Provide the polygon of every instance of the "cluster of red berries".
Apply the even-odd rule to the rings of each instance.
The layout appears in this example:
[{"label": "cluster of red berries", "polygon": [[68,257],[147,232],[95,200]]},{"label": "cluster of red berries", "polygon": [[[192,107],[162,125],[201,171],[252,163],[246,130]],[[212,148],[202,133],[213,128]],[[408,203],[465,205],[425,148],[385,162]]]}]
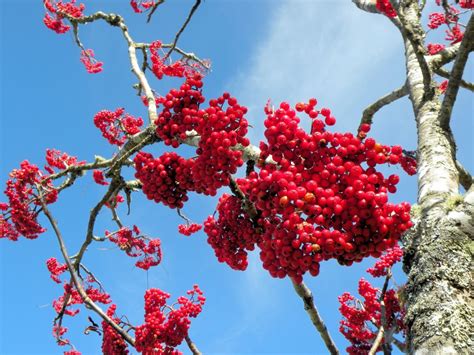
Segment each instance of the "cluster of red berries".
[{"label": "cluster of red berries", "polygon": [[[340,331],[351,344],[346,350],[350,354],[359,355],[368,353],[372,346],[378,331],[377,329],[371,329],[370,324],[378,328],[381,326],[381,315],[380,290],[377,289],[364,279],[359,280],[359,294],[364,298],[364,302],[356,302],[355,297],[348,293],[345,293],[339,297],[340,306],[339,310],[344,318],[340,323]],[[405,326],[403,323],[403,312],[400,306],[396,292],[392,288],[385,293],[384,297],[386,324],[386,332],[393,334],[404,330]]]},{"label": "cluster of red berries", "polygon": [[397,14],[395,10],[391,4],[390,0],[376,0],[376,7],[379,11],[387,16],[387,17],[392,18],[397,16]]},{"label": "cluster of red berries", "polygon": [[65,350],[64,355],[81,355],[81,352],[80,352],[76,350],[68,350],[70,351],[66,351]]},{"label": "cluster of red berries", "polygon": [[[446,35],[445,40],[450,41],[451,46],[452,45],[461,41],[464,34],[462,30],[459,22],[460,18],[460,10],[454,6],[454,4],[444,8],[444,12],[434,12],[429,15],[429,20],[428,27],[431,29],[436,29],[443,25],[446,25]],[[462,1],[459,5],[463,8],[474,8],[472,0]],[[438,7],[442,5],[441,1],[436,1]]]},{"label": "cluster of red berries", "polygon": [[135,328],[135,346],[137,351],[145,353],[181,354],[175,347],[182,343],[188,332],[190,324],[190,318],[196,318],[202,310],[205,300],[202,292],[196,284],[193,289],[187,292],[189,298],[185,297],[179,297],[177,303],[180,308],[174,308],[166,305],[166,302],[170,295],[158,289],[148,289],[145,294],[145,323]]},{"label": "cluster of red berries", "polygon": [[104,176],[103,171],[99,170],[94,170],[93,173],[93,178],[95,182],[96,183],[100,185],[105,185],[103,186],[109,185],[109,182],[106,181]]},{"label": "cluster of red berries", "polygon": [[446,23],[446,17],[444,13],[442,13],[434,12],[429,15],[429,22],[427,26],[431,29],[436,29],[442,25]]},{"label": "cluster of red berries", "polygon": [[62,169],[66,169],[71,166],[77,166],[84,165],[85,161],[78,162],[77,157],[67,155],[68,154],[55,149],[46,149],[46,158],[47,164],[44,168],[48,173],[53,174],[54,172],[54,168],[62,170]]},{"label": "cluster of red berries", "polygon": [[[103,354],[109,355],[126,355],[129,353],[127,344],[121,336],[115,330],[109,323],[104,320],[102,322],[102,330],[103,334],[102,343],[102,348]],[[121,323],[120,319],[115,316],[116,306],[115,304],[111,304],[107,311],[107,315],[117,324]]]},{"label": "cluster of red berries", "polygon": [[232,269],[239,270],[245,270],[248,264],[247,257],[247,251],[251,251],[255,249],[255,245],[260,237],[248,215],[242,208],[242,202],[239,198],[224,193],[220,198],[217,207],[217,211],[219,214],[217,221],[213,216],[209,216],[204,224],[204,230],[208,237],[207,241],[212,247],[219,262],[226,262]]},{"label": "cluster of red berries", "polygon": [[459,3],[459,4],[461,8],[470,9],[474,9],[474,0],[460,0]]},{"label": "cluster of red berries", "polygon": [[175,63],[167,64],[165,62],[165,58],[162,58],[158,52],[162,47],[161,41],[156,41],[151,43],[149,49],[150,49],[152,65],[152,71],[155,75],[160,80],[165,76],[174,77],[178,77],[183,78],[187,73],[187,69],[185,63],[178,61],[173,62]]},{"label": "cluster of red berries", "polygon": [[417,162],[415,158],[409,155],[405,154],[405,151],[404,154],[400,156],[400,164],[401,166],[408,175],[415,175],[417,172]]},{"label": "cluster of red berries", "polygon": [[[199,146],[196,152],[198,156],[193,167],[193,173],[194,187],[197,192],[214,196],[220,187],[229,185],[231,174],[235,174],[238,168],[243,165],[242,151],[231,149],[238,145],[246,148],[249,144],[249,140],[245,136],[248,130],[248,121],[243,117],[247,112],[247,108],[238,104],[236,99],[232,97],[226,92],[222,96],[216,99],[210,100],[208,108],[198,113],[199,117],[199,124],[196,130],[200,136]],[[227,109],[223,108],[227,102]]]},{"label": "cluster of red berries", "polygon": [[2,203],[0,207],[0,238],[7,238],[15,242],[20,235],[30,239],[34,239],[40,234],[46,230],[38,223],[37,218],[38,213],[37,208],[42,204],[38,201],[37,186],[41,186],[42,193],[45,203],[49,204],[55,202],[58,194],[50,182],[46,180],[43,174],[38,167],[25,160],[20,165],[20,169],[14,169],[10,174],[10,178],[6,184],[5,194],[9,200],[8,204]]},{"label": "cluster of red berries", "polygon": [[434,55],[438,53],[444,49],[446,45],[438,44],[429,43],[427,46],[427,48],[429,55]]},{"label": "cluster of red berries", "polygon": [[133,231],[125,227],[113,233],[105,232],[106,237],[112,242],[118,246],[121,250],[125,251],[128,256],[133,257],[137,257],[141,258],[134,264],[139,268],[147,270],[151,267],[159,264],[162,258],[161,243],[159,239],[149,239],[139,234],[141,233],[137,226],[133,226]]},{"label": "cluster of red berries", "polygon": [[63,20],[64,16],[59,13],[64,13],[76,18],[82,17],[85,7],[83,3],[76,5],[76,0],[72,0],[68,2],[64,3],[63,1],[49,0],[43,0],[44,5],[46,9],[49,13],[46,13],[43,19],[43,21],[47,27],[59,34],[62,34],[70,30],[70,26],[64,24]]},{"label": "cluster of red berries", "polygon": [[178,226],[178,230],[180,234],[182,234],[186,236],[190,236],[192,234],[197,232],[202,229],[202,225],[200,224],[193,223],[191,224],[185,224],[187,225],[182,224]]},{"label": "cluster of red berries", "polygon": [[128,114],[124,114],[124,108],[119,108],[113,112],[107,110],[103,110],[97,113],[94,117],[94,124],[101,132],[104,138],[108,140],[110,144],[121,146],[126,142],[128,135],[133,135],[140,132],[140,128],[144,123],[141,117],[136,118]]},{"label": "cluster of red berries", "polygon": [[103,68],[102,69],[103,63],[99,61],[95,58],[95,56],[94,51],[91,49],[81,50],[81,55],[80,59],[83,64],[85,67],[88,73],[93,74],[102,72]]},{"label": "cluster of red berries", "polygon": [[170,90],[168,94],[163,97],[156,98],[157,105],[163,105],[163,109],[155,122],[157,135],[166,145],[170,145],[176,148],[179,146],[180,142],[186,139],[186,132],[194,130],[197,126],[199,105],[203,103],[205,99],[201,91],[203,84],[201,74],[197,73],[193,75],[188,75],[184,83],[180,86],[179,90],[175,89]]},{"label": "cluster of red berries", "polygon": [[[334,124],[335,120],[329,109],[315,110],[316,100],[312,99],[308,104],[298,103],[295,110],[305,112],[313,121],[310,135],[299,126],[300,121],[288,103],[282,103],[276,111],[266,108],[265,133],[268,144],[261,142],[260,171],[250,173],[247,178],[238,180],[241,189],[259,212],[258,224],[263,230],[262,238],[257,242],[261,250],[260,256],[264,267],[275,277],[284,277],[288,275],[298,281],[306,271],[317,276],[320,261],[335,258],[340,264],[349,265],[368,256],[379,257],[383,251],[395,245],[403,232],[411,227],[409,203],[394,204],[388,203],[388,193],[394,193],[399,180],[398,176],[392,175],[387,178],[374,167],[378,164],[398,164],[403,158],[403,149],[398,146],[390,147],[381,145],[371,138],[364,138],[370,129],[368,125],[361,125],[357,138],[349,133],[332,133],[325,130],[326,124]],[[222,260],[227,262],[229,255],[239,255],[242,261],[231,261],[234,267],[245,268],[242,238],[237,239],[241,244],[237,243],[229,236],[216,238],[216,234],[234,230],[229,227],[217,229],[213,218],[209,218],[205,229],[214,248],[216,243]],[[239,211],[232,215],[224,209],[224,221],[228,224],[236,223],[238,232],[247,232],[240,221],[230,219],[241,215]],[[276,164],[264,162],[270,155]],[[222,209],[221,204],[231,199],[224,199],[217,208]],[[325,118],[325,122],[317,118],[320,114]],[[255,237],[250,240],[255,244]]]},{"label": "cluster of red berries", "polygon": [[46,263],[49,273],[50,271],[50,276],[52,280],[59,284],[61,281],[59,278],[60,275],[64,273],[67,269],[67,265],[65,264],[60,264],[57,260],[56,258],[52,257],[46,261]]},{"label": "cluster of red berries", "polygon": [[150,199],[158,203],[161,202],[165,205],[171,208],[182,208],[185,202],[188,200],[187,191],[192,190],[192,182],[190,178],[193,160],[187,160],[173,152],[168,152],[155,159],[151,154],[143,152],[139,152],[134,159],[136,172],[135,177],[143,183],[142,192]]},{"label": "cluster of red berries", "polygon": [[403,255],[403,250],[397,245],[392,248],[386,250],[384,253],[371,268],[366,271],[374,277],[379,277],[387,275],[389,269],[396,263],[400,261]]},{"label": "cluster of red berries", "polygon": [[156,4],[154,0],[131,0],[130,3],[130,4],[133,9],[135,13],[141,13],[149,9]]}]

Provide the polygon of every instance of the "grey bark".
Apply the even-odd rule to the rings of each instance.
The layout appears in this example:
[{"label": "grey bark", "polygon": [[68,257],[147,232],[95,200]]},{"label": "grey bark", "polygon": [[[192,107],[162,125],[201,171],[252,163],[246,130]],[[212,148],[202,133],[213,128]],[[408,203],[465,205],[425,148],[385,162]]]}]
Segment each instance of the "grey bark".
[{"label": "grey bark", "polygon": [[[410,24],[411,29],[416,29],[411,33],[417,38],[407,38],[406,28],[400,28],[405,48],[407,79],[407,87],[416,122],[418,138],[418,203],[417,214],[414,218],[415,226],[403,236],[403,243],[405,248],[404,269],[408,276],[408,280],[404,293],[406,313],[408,352],[412,354],[470,354],[474,352],[474,302],[473,267],[474,245],[474,189],[472,185],[464,196],[459,195],[459,171],[456,165],[456,147],[454,138],[448,125],[440,123],[441,103],[437,95],[431,95],[426,90],[426,68],[420,65],[418,49],[413,47],[414,40],[418,43],[424,43],[424,33],[420,25],[420,10],[416,0],[404,0],[398,10],[404,21],[402,25]],[[431,58],[427,57],[431,82],[435,72],[440,66],[467,54],[460,51],[464,44],[458,44],[448,48],[440,54]],[[374,12],[374,1],[364,0],[352,0],[360,8],[369,12]]]},{"label": "grey bark", "polygon": [[[420,208],[420,216],[416,227],[402,239],[406,249],[404,268],[408,275],[406,290],[406,303],[407,313],[405,319],[408,329],[409,352],[416,354],[467,354],[473,351],[474,308],[473,297],[473,267],[474,235],[473,206],[462,199],[459,195],[459,175],[456,167],[454,139],[448,126],[442,127],[439,121],[441,104],[436,96],[427,100],[423,86],[423,75],[411,43],[405,39],[407,78],[409,93],[415,115],[418,134],[418,201]],[[420,23],[417,3],[413,2],[403,9],[405,17],[410,23]]]}]

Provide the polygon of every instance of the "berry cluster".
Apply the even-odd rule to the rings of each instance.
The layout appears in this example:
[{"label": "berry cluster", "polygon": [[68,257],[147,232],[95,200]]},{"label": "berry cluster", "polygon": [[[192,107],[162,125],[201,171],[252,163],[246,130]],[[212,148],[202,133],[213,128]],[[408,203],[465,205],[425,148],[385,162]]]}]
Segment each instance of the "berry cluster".
[{"label": "berry cluster", "polygon": [[103,63],[97,60],[94,56],[94,51],[91,49],[81,50],[81,55],[80,59],[81,61],[84,65],[88,73],[94,74],[100,72],[104,69],[102,69]]},{"label": "berry cluster", "polygon": [[[248,122],[244,117],[248,109],[238,104],[236,99],[231,97],[228,93],[224,93],[220,98],[210,100],[208,109],[199,112],[199,124],[196,130],[201,137],[197,151],[198,156],[193,167],[193,173],[194,187],[197,192],[212,196],[216,194],[218,188],[229,185],[230,181],[230,175],[235,174],[238,168],[243,165],[242,152],[238,150],[231,149],[238,145],[245,147],[249,146],[249,141],[245,136],[248,130]],[[224,109],[225,102],[228,107]]]},{"label": "berry cluster", "polygon": [[45,262],[50,273],[50,278],[51,276],[52,280],[59,284],[62,282],[59,278],[59,276],[67,270],[67,265],[65,264],[60,264],[57,260],[57,259],[52,257]]},{"label": "berry cluster", "polygon": [[190,181],[190,172],[192,164],[192,160],[187,160],[173,152],[165,153],[161,156],[155,159],[151,154],[143,152],[139,152],[134,159],[136,171],[135,177],[141,181],[143,185],[142,190],[148,198],[158,203],[161,202],[165,205],[171,208],[182,208],[184,203],[188,200],[187,191],[192,189],[192,181]]},{"label": "berry cluster", "polygon": [[109,185],[109,182],[106,181],[103,172],[100,170],[94,170],[93,173],[93,178],[95,182],[96,183],[100,185],[105,185],[103,186]]},{"label": "berry cluster", "polygon": [[379,277],[387,275],[389,269],[396,263],[400,261],[403,255],[403,250],[397,245],[385,251],[384,253],[371,268],[366,271],[374,277]]},{"label": "berry cluster", "polygon": [[186,74],[186,66],[182,61],[177,61],[169,65],[165,63],[165,58],[162,58],[158,52],[162,47],[161,41],[156,41],[151,43],[149,49],[150,49],[152,65],[152,71],[155,75],[160,80],[165,76],[174,77],[178,77],[183,78]]},{"label": "berry cluster", "polygon": [[38,213],[37,209],[40,204],[37,193],[37,186],[41,186],[42,193],[45,203],[49,204],[55,202],[57,198],[57,190],[55,190],[50,181],[46,180],[43,174],[38,167],[25,160],[21,164],[19,169],[14,169],[10,174],[10,178],[6,184],[5,192],[10,204],[2,203],[0,207],[1,212],[0,219],[0,238],[7,238],[15,242],[21,234],[28,239],[34,239],[46,230],[37,222],[37,217]]},{"label": "berry cluster", "polygon": [[[395,245],[403,232],[411,227],[409,203],[395,205],[388,202],[388,193],[394,193],[399,180],[398,175],[392,175],[387,178],[375,168],[381,164],[399,164],[404,155],[401,146],[390,147],[379,144],[372,138],[364,138],[370,129],[368,125],[361,125],[357,138],[350,133],[331,133],[325,129],[326,125],[332,125],[336,122],[329,109],[323,108],[320,112],[315,110],[316,100],[312,99],[307,103],[298,103],[295,111],[285,102],[275,111],[266,106],[265,135],[269,144],[261,142],[260,172],[251,172],[247,178],[238,180],[241,189],[259,213],[258,225],[263,228],[262,238],[257,242],[261,250],[260,256],[264,267],[275,277],[289,276],[299,281],[304,273],[319,274],[319,261],[335,258],[343,265],[350,265],[368,256],[379,257],[384,250]],[[222,260],[242,258],[241,264],[234,260],[230,262],[234,267],[245,268],[243,244],[241,236],[236,244],[230,236],[216,238],[216,234],[234,230],[230,227],[216,229],[212,217],[206,222],[205,229],[214,248],[216,243]],[[228,212],[224,209],[224,220],[228,225],[234,223],[239,233],[247,232],[235,218],[241,216],[239,207],[236,212]],[[296,115],[296,111],[305,112],[312,120],[311,134],[306,133],[299,125],[300,120]],[[276,164],[264,162],[270,155]],[[219,203],[226,207],[227,198]],[[324,121],[317,118],[320,114],[324,117]],[[236,201],[232,203],[237,206],[240,202]],[[255,236],[250,240],[255,244]]]},{"label": "berry cluster", "polygon": [[137,257],[141,258],[134,264],[141,269],[148,270],[150,267],[158,265],[161,261],[162,257],[161,247],[161,243],[159,239],[148,239],[141,235],[138,227],[134,226],[132,230],[124,227],[113,233],[106,232],[106,237],[112,242],[118,246],[121,250],[125,251],[128,256],[133,257]]},{"label": "berry cluster", "polygon": [[[103,334],[102,343],[102,348],[103,354],[110,355],[127,355],[128,353],[127,345],[123,338],[118,334],[110,324],[103,320],[102,323],[102,330]],[[116,306],[115,304],[111,304],[107,311],[107,315],[117,324],[121,323],[120,319],[115,316]]]},{"label": "berry cluster", "polygon": [[121,146],[126,142],[128,135],[133,135],[140,132],[140,128],[144,123],[141,117],[136,118],[128,114],[124,114],[124,108],[119,108],[114,111],[103,110],[97,113],[94,117],[94,124],[101,132],[104,138],[108,140],[110,144]]},{"label": "berry cluster", "polygon": [[217,211],[220,215],[216,221],[212,215],[208,217],[204,224],[204,230],[208,237],[207,241],[214,250],[219,262],[226,262],[232,269],[239,270],[245,270],[248,264],[247,257],[247,251],[252,251],[259,239],[259,235],[255,229],[248,215],[242,208],[242,201],[236,197],[225,194],[218,200]]},{"label": "berry cluster", "polygon": [[44,5],[46,9],[49,13],[46,13],[43,20],[44,24],[49,28],[59,34],[62,34],[70,30],[70,26],[64,24],[63,20],[64,16],[60,13],[63,13],[75,18],[83,17],[83,12],[85,8],[84,4],[76,5],[76,0],[71,0],[65,3],[61,1],[51,0],[43,0]]},{"label": "berry cluster", "polygon": [[434,55],[438,53],[444,49],[445,47],[445,45],[439,44],[435,44],[431,43],[427,45],[427,48],[429,55]]},{"label": "berry cluster", "polygon": [[190,236],[192,234],[197,232],[202,229],[202,225],[200,224],[193,223],[191,224],[185,224],[187,225],[182,224],[178,226],[178,230],[180,234],[182,234],[186,236]]},{"label": "berry cluster", "polygon": [[[170,295],[158,289],[148,289],[145,294],[145,323],[135,329],[135,336],[136,340],[135,345],[137,351],[147,353],[181,354],[175,347],[182,343],[188,332],[190,324],[190,318],[196,318],[202,310],[205,300],[202,292],[196,284],[193,289],[187,292],[189,298],[185,297],[179,297],[177,303],[179,308],[174,308],[166,305],[166,302]],[[193,299],[196,295],[197,299]]]},{"label": "berry cluster", "polygon": [[444,13],[442,13],[434,12],[429,15],[429,22],[427,26],[431,29],[436,29],[442,25],[446,23],[446,17]]},{"label": "berry cluster", "polygon": [[68,154],[55,149],[46,149],[46,158],[47,164],[44,168],[48,173],[53,174],[54,172],[54,168],[62,170],[62,169],[66,169],[71,166],[77,166],[84,165],[85,161],[78,162],[76,157],[67,155]]},{"label": "berry cluster", "polygon": [[459,5],[461,8],[470,9],[474,9],[474,0],[461,0],[459,1]]},{"label": "berry cluster", "polygon": [[[355,297],[348,293],[345,293],[339,297],[340,306],[339,310],[344,318],[340,323],[340,331],[351,344],[346,350],[350,354],[359,355],[368,353],[371,348],[377,333],[377,329],[371,329],[371,324],[378,328],[381,326],[381,314],[380,291],[372,286],[368,281],[362,278],[359,282],[359,294],[364,298],[364,302],[356,302]],[[405,329],[403,322],[403,313],[399,303],[397,294],[392,288],[385,293],[384,297],[386,324],[386,332],[390,334],[394,334]]]},{"label": "berry cluster", "polygon": [[[450,5],[445,8],[442,2],[437,0],[436,2],[438,6],[443,5],[444,12],[435,12],[430,14],[429,17],[428,27],[431,29],[436,29],[444,25],[446,26],[446,33],[445,40],[450,41],[450,45],[460,42],[462,39],[464,34],[461,28],[462,25],[459,23],[460,17],[460,10],[453,5]],[[459,5],[463,8],[472,8],[472,0],[467,1],[462,1]],[[469,2],[471,3],[471,7],[469,6]]]},{"label": "berry cluster", "polygon": [[156,103],[163,105],[163,109],[155,122],[157,136],[161,138],[166,145],[170,145],[175,148],[179,146],[180,142],[186,138],[186,132],[194,130],[197,126],[199,105],[205,101],[201,91],[203,84],[201,74],[197,73],[193,75],[188,75],[184,83],[180,86],[179,90],[173,89],[165,96],[156,99]]},{"label": "berry cluster", "polygon": [[395,10],[391,4],[390,0],[376,0],[376,7],[380,12],[384,14],[388,17],[392,18],[397,16],[397,14]]},{"label": "berry cluster", "polygon": [[[64,283],[63,286],[64,290],[64,294],[57,299],[53,301],[53,307],[57,313],[60,313],[64,307],[65,308],[64,313],[65,315],[74,316],[79,313],[80,309],[71,309],[70,306],[74,305],[83,304],[83,301],[79,293],[74,286],[68,283]],[[88,297],[94,302],[99,302],[105,304],[107,304],[111,302],[110,296],[102,290],[97,288],[92,285],[98,282],[94,279],[90,278],[85,282],[84,289]]]},{"label": "berry cluster", "polygon": [[156,4],[154,0],[131,0],[130,3],[130,4],[133,9],[135,13],[141,13],[144,11],[146,11]]}]

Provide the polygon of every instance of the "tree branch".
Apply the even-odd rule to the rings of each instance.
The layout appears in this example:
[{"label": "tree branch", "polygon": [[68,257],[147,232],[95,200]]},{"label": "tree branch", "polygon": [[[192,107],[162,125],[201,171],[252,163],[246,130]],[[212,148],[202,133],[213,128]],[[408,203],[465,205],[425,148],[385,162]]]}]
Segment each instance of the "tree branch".
[{"label": "tree branch", "polygon": [[300,284],[297,283],[292,279],[293,286],[298,296],[302,299],[304,304],[304,308],[308,314],[313,324],[317,330],[320,334],[330,354],[334,355],[340,353],[330,335],[328,330],[326,326],[320,316],[316,307],[314,303],[313,295],[309,289],[303,282]]},{"label": "tree branch", "polygon": [[197,9],[199,6],[201,2],[201,0],[196,0],[189,14],[184,23],[180,29],[177,33],[170,49],[166,55],[165,56],[163,61],[165,62],[169,57],[175,48],[179,39],[179,38],[189,23],[194,13]]},{"label": "tree branch", "polygon": [[[451,75],[451,73],[443,68],[439,68],[434,70],[436,74],[447,79],[449,79]],[[461,79],[459,83],[459,86],[471,91],[474,92],[474,83],[471,83]]]},{"label": "tree branch", "polygon": [[435,69],[441,67],[446,64],[450,62],[456,58],[458,51],[460,47],[460,43],[456,43],[456,44],[449,47],[447,47],[435,55],[429,56],[428,55],[427,59],[431,66]]},{"label": "tree branch", "polygon": [[469,54],[474,48],[474,14],[471,16],[468,24],[452,69],[447,89],[446,90],[438,118],[440,124],[443,129],[448,130],[452,111],[457,95],[464,70]]},{"label": "tree branch", "polygon": [[158,0],[152,7],[149,12],[147,16],[147,23],[149,23],[150,22],[152,17],[154,13],[161,4],[165,2],[165,0]]},{"label": "tree branch", "polygon": [[408,90],[406,84],[397,89],[382,97],[370,105],[363,111],[362,118],[360,124],[372,124],[372,119],[375,113],[383,107],[407,95],[408,95]]},{"label": "tree branch", "polygon": [[471,175],[457,159],[456,161],[456,167],[458,171],[459,175],[459,182],[467,192],[470,189],[474,182],[473,178]]},{"label": "tree branch", "polygon": [[193,343],[188,334],[187,336],[186,334],[185,339],[185,340],[191,352],[195,355],[200,355],[202,354],[197,347],[194,342]]},{"label": "tree branch", "polygon": [[[417,14],[415,20],[415,11],[410,7],[418,6],[417,1],[411,0],[411,5],[406,7],[409,11],[409,15],[407,19],[401,9],[396,9],[399,20],[401,24],[400,29],[403,37],[409,41],[418,62],[422,74],[424,91],[423,96],[429,99],[433,97],[435,92],[434,87],[432,84],[432,75],[431,70],[425,57],[425,49],[423,45],[424,37],[424,32],[420,24],[419,16]],[[394,0],[390,0],[393,7]]]},{"label": "tree branch", "polygon": [[89,298],[82,285],[76,272],[76,267],[72,264],[65,245],[63,238],[56,221],[52,216],[45,203],[41,195],[39,200],[42,206],[43,213],[44,213],[53,228],[59,244],[61,252],[68,268],[72,280],[76,289],[87,307],[91,309],[97,314],[120,334],[121,337],[131,345],[134,346],[136,340],[130,336],[127,332],[116,323],[94,302]]}]

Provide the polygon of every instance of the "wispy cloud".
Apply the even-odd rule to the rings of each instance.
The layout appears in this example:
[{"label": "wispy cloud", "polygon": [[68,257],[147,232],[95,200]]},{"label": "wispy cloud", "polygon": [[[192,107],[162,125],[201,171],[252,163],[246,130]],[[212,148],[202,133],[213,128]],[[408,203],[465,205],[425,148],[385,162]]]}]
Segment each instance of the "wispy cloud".
[{"label": "wispy cloud", "polygon": [[[367,86],[374,85],[374,68],[379,67],[398,51],[397,42],[401,46],[399,35],[383,16],[365,14],[347,1],[288,1],[281,4],[269,21],[268,37],[255,44],[256,51],[252,55],[249,66],[242,69],[237,78],[233,78],[233,90],[240,101],[248,105],[255,129],[254,138],[261,137],[263,106],[270,97],[275,104],[286,99],[291,102],[304,101],[314,96],[323,104],[338,109],[339,115],[349,110],[360,96],[361,89],[365,90]],[[401,60],[400,69],[404,68]]]}]

